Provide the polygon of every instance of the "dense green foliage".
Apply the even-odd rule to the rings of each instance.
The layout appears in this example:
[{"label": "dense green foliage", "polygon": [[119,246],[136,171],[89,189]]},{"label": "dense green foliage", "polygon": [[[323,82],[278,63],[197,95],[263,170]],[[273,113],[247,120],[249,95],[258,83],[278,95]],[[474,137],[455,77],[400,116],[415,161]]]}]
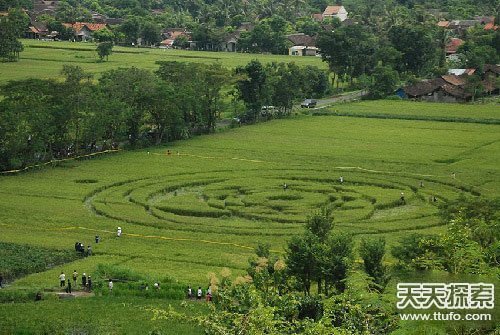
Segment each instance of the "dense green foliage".
[{"label": "dense green foliage", "polygon": [[70,250],[59,250],[27,245],[21,245],[12,243],[0,242],[0,273],[3,277],[4,283],[29,274],[39,272],[45,271],[55,266],[68,262],[74,261],[80,258],[80,255]]},{"label": "dense green foliage", "polygon": [[[135,68],[121,68],[105,72],[96,84],[91,80],[92,76],[76,66],[64,65],[62,74],[65,78],[64,82],[36,79],[9,82],[0,89],[4,97],[0,104],[0,170],[24,167],[31,164],[112,148],[117,148],[119,144],[135,147],[161,143],[190,137],[194,134],[214,132],[218,115],[222,112],[223,94],[230,91],[235,82],[231,77],[231,71],[218,64],[192,64],[176,62],[160,62],[156,72]],[[257,121],[261,114],[261,106],[273,104],[280,109],[280,116],[289,115],[293,102],[310,94],[321,96],[328,90],[327,76],[319,69],[312,67],[301,68],[293,64],[274,63],[264,66],[259,61],[254,61],[246,67],[260,67],[263,76],[261,96],[254,98],[255,92],[245,87],[245,83],[253,80],[250,72],[248,76],[241,75],[237,86],[238,94],[251,110],[252,121]],[[298,90],[286,85],[293,78],[300,86]],[[267,112],[266,119],[278,116]],[[111,46],[110,41],[99,44]]]},{"label": "dense green foliage", "polygon": [[24,34],[24,29],[28,22],[28,18],[26,14],[20,10],[16,9],[10,9],[7,17],[0,14],[0,60],[7,61],[15,61],[19,59],[20,54],[23,50],[23,44],[17,39]]},{"label": "dense green foliage", "polygon": [[206,64],[219,63],[224,67],[231,69],[245,65],[255,59],[259,60],[262,64],[286,62],[293,62],[301,67],[308,66],[318,67],[322,70],[328,70],[319,57],[299,57],[264,54],[233,53],[225,52],[216,53],[205,51],[196,51],[172,49],[168,50],[153,48],[133,48],[114,45],[112,58],[106,62],[100,62],[96,51],[97,43],[76,43],[60,41],[55,42],[24,39],[22,41],[24,49],[19,62],[0,62],[0,83],[4,84],[10,80],[17,80],[31,78],[46,79],[53,78],[64,79],[60,74],[63,64],[73,64],[82,67],[85,71],[93,74],[97,80],[103,72],[122,67],[135,67],[152,71],[158,70],[158,61],[173,61],[189,63],[202,63]]},{"label": "dense green foliage", "polygon": [[109,56],[112,52],[113,45],[112,42],[107,41],[109,42],[102,42],[98,44],[97,49],[98,54],[101,61],[103,61],[105,57],[107,61]]},{"label": "dense green foliage", "polygon": [[499,258],[500,235],[499,200],[469,199],[463,197],[442,206],[441,213],[444,221],[449,223],[445,234],[432,236],[412,235],[403,238],[400,245],[393,248],[393,254],[402,264],[418,270],[427,269],[443,269],[453,274],[474,274],[497,273],[500,265]]},{"label": "dense green foliage", "polygon": [[54,334],[61,335],[70,333],[79,334],[159,334],[202,335],[205,331],[195,322],[187,322],[183,320],[178,320],[174,323],[165,324],[162,320],[154,317],[156,311],[175,309],[192,316],[205,314],[210,310],[203,304],[185,304],[180,301],[154,298],[110,297],[94,297],[60,300],[56,297],[46,294],[41,301],[35,302],[33,298],[26,302],[0,304],[0,312],[2,316],[0,323],[3,333],[11,334],[15,333],[36,334]]},{"label": "dense green foliage", "polygon": [[362,239],[360,246],[360,254],[363,261],[364,268],[367,274],[373,279],[374,283],[378,285],[378,289],[383,290],[388,281],[387,274],[387,269],[383,263],[385,254],[385,247],[386,241],[382,238],[377,239]]}]

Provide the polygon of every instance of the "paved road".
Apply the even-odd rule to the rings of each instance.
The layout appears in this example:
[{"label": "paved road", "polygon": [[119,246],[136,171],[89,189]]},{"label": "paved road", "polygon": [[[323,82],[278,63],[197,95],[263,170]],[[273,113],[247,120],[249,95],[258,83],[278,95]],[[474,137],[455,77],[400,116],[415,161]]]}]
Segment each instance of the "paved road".
[{"label": "paved road", "polygon": [[354,91],[356,92],[352,92],[340,95],[334,96],[329,98],[321,99],[317,100],[317,105],[316,109],[323,108],[333,103],[341,102],[345,102],[362,99],[361,98],[362,96],[366,94],[366,92],[364,91]]},{"label": "paved road", "polygon": [[[315,110],[324,108],[334,103],[341,102],[345,102],[357,100],[361,99],[362,96],[366,95],[366,91],[360,91],[350,92],[343,94],[334,96],[329,98],[317,99],[317,107],[309,109],[311,110]],[[231,124],[231,119],[225,119],[217,121],[216,125],[216,129],[226,128]],[[294,107],[300,108],[300,103]]]}]

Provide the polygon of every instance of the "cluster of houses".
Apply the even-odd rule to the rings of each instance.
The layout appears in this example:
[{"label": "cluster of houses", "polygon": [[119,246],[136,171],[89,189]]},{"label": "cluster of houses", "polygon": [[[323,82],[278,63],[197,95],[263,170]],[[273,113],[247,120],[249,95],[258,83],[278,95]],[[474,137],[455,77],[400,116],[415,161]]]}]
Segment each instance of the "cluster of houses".
[{"label": "cluster of houses", "polygon": [[479,89],[486,94],[498,94],[499,90],[496,84],[500,75],[500,65],[488,64],[484,66],[480,84],[470,82],[468,78],[476,73],[476,69],[450,69],[447,75],[443,75],[437,78],[425,80],[399,89],[396,92],[397,95],[403,98],[433,102],[465,102],[470,101],[473,97],[475,89]]},{"label": "cluster of houses", "polygon": [[464,36],[466,31],[470,28],[476,26],[480,26],[484,28],[482,29],[489,30],[495,30],[499,29],[499,26],[495,24],[495,16],[477,16],[473,19],[469,20],[461,20],[439,21],[436,26],[447,29],[453,32],[458,36]]},{"label": "cluster of houses", "polygon": [[[289,55],[298,56],[318,56],[318,49],[316,46],[316,38],[302,33],[296,34],[291,34],[286,36],[291,45],[289,49]],[[240,50],[238,44],[240,38],[242,33],[251,31],[254,27],[253,23],[244,22],[235,31],[227,34],[222,41],[220,45],[213,46],[209,49],[214,50],[230,52],[236,52]],[[194,47],[195,43],[192,39],[192,33],[182,28],[171,28],[162,32],[163,41],[160,44],[160,48],[173,48],[176,39],[183,36],[188,43],[190,47]],[[348,13],[344,6],[327,6],[323,13],[312,14],[312,18],[319,22],[324,22],[330,18],[336,18],[343,22],[347,22],[348,18]],[[333,28],[326,23],[322,27],[326,30]]]},{"label": "cluster of houses", "polygon": [[[26,11],[30,19],[30,23],[26,31],[25,36],[26,38],[39,39],[57,39],[60,32],[54,31],[50,31],[43,22],[38,21],[38,18],[44,15],[55,16],[57,8],[60,2],[59,0],[35,0],[33,3],[33,11]],[[119,18],[111,18],[96,12],[91,12],[91,22],[83,22],[63,23],[64,26],[71,29],[74,36],[73,40],[78,41],[85,41],[92,40],[93,33],[98,30],[107,29],[112,25],[122,24],[123,19]]]},{"label": "cluster of houses", "polygon": [[[43,15],[55,15],[59,0],[35,0],[33,11],[29,12],[30,20],[30,24],[26,32],[26,38],[39,39],[57,39],[59,34],[57,31],[50,31],[44,23],[37,21],[37,18]],[[92,23],[84,22],[65,23],[64,27],[72,29],[75,41],[85,41],[92,40],[93,32],[103,29],[110,29],[110,26],[122,23],[122,19],[110,18],[92,11]],[[315,38],[302,33],[287,35],[288,42],[290,42],[289,55],[298,56],[318,56],[318,51]],[[179,37],[184,37],[188,47],[193,48],[196,46],[196,42],[192,40],[192,34],[186,28],[170,28],[162,31],[162,40],[159,45],[160,48],[168,49],[174,47],[174,43]],[[255,26],[251,23],[242,23],[236,30],[226,35],[220,45],[212,46],[213,50],[232,52],[239,51],[238,43],[242,33],[251,31]],[[322,26],[324,30],[333,29],[328,24],[327,19],[332,18],[336,18],[343,22],[349,22],[348,13],[344,6],[327,6],[323,13],[312,14],[312,18],[317,21],[324,23]]]},{"label": "cluster of houses", "polygon": [[481,27],[485,30],[490,30],[497,31],[500,27],[500,26],[496,25],[494,16],[478,16],[471,20],[462,20],[440,21],[437,24],[438,26],[451,32],[455,37],[451,38],[445,47],[446,56],[447,60],[451,61],[455,61],[459,59],[458,54],[458,49],[464,42],[463,38],[468,28],[475,27]]}]

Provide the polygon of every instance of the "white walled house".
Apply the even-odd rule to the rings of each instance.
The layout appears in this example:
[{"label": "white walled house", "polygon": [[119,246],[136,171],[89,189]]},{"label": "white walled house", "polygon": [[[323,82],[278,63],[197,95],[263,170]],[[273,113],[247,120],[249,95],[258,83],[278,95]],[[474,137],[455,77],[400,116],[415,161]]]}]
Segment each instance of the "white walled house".
[{"label": "white walled house", "polygon": [[327,6],[322,15],[323,19],[328,18],[334,17],[338,18],[341,22],[346,20],[348,16],[348,12],[346,10],[344,6]]}]

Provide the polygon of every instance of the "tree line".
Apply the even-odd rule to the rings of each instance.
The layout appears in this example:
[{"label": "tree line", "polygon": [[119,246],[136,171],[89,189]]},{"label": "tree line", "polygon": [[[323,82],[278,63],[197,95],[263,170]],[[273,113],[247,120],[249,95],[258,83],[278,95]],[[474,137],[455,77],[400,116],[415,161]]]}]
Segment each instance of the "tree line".
[{"label": "tree line", "polygon": [[[327,92],[329,87],[327,74],[312,66],[301,68],[294,64],[274,63],[263,65],[256,60],[233,71],[223,67],[219,63],[203,64],[172,62],[158,62],[159,68],[154,72],[136,68],[120,68],[107,71],[97,80],[77,66],[64,65],[61,73],[64,80],[44,79],[29,79],[9,82],[1,87],[0,94],[4,97],[0,102],[0,170],[24,167],[32,164],[118,146],[140,147],[159,144],[214,131],[221,112],[235,107],[246,122],[255,122],[263,119],[260,114],[262,106],[274,104],[276,109],[283,112],[273,117],[288,115],[294,101],[307,96],[321,96]],[[292,80],[297,84],[289,88],[287,84]]]},{"label": "tree line", "polygon": [[466,42],[458,49],[459,59],[452,62],[445,60],[445,46],[450,38],[449,33],[433,24],[420,24],[414,21],[394,24],[382,24],[378,27],[359,25],[348,25],[341,26],[329,32],[320,33],[318,38],[317,45],[320,49],[323,60],[327,62],[331,71],[336,75],[337,83],[346,82],[352,87],[367,88],[373,98],[380,98],[392,93],[399,82],[415,82],[418,78],[442,75],[447,73],[448,68],[477,68],[477,75],[481,75],[485,64],[497,64],[500,60],[500,31],[486,31],[480,27],[469,29],[466,34]]}]

